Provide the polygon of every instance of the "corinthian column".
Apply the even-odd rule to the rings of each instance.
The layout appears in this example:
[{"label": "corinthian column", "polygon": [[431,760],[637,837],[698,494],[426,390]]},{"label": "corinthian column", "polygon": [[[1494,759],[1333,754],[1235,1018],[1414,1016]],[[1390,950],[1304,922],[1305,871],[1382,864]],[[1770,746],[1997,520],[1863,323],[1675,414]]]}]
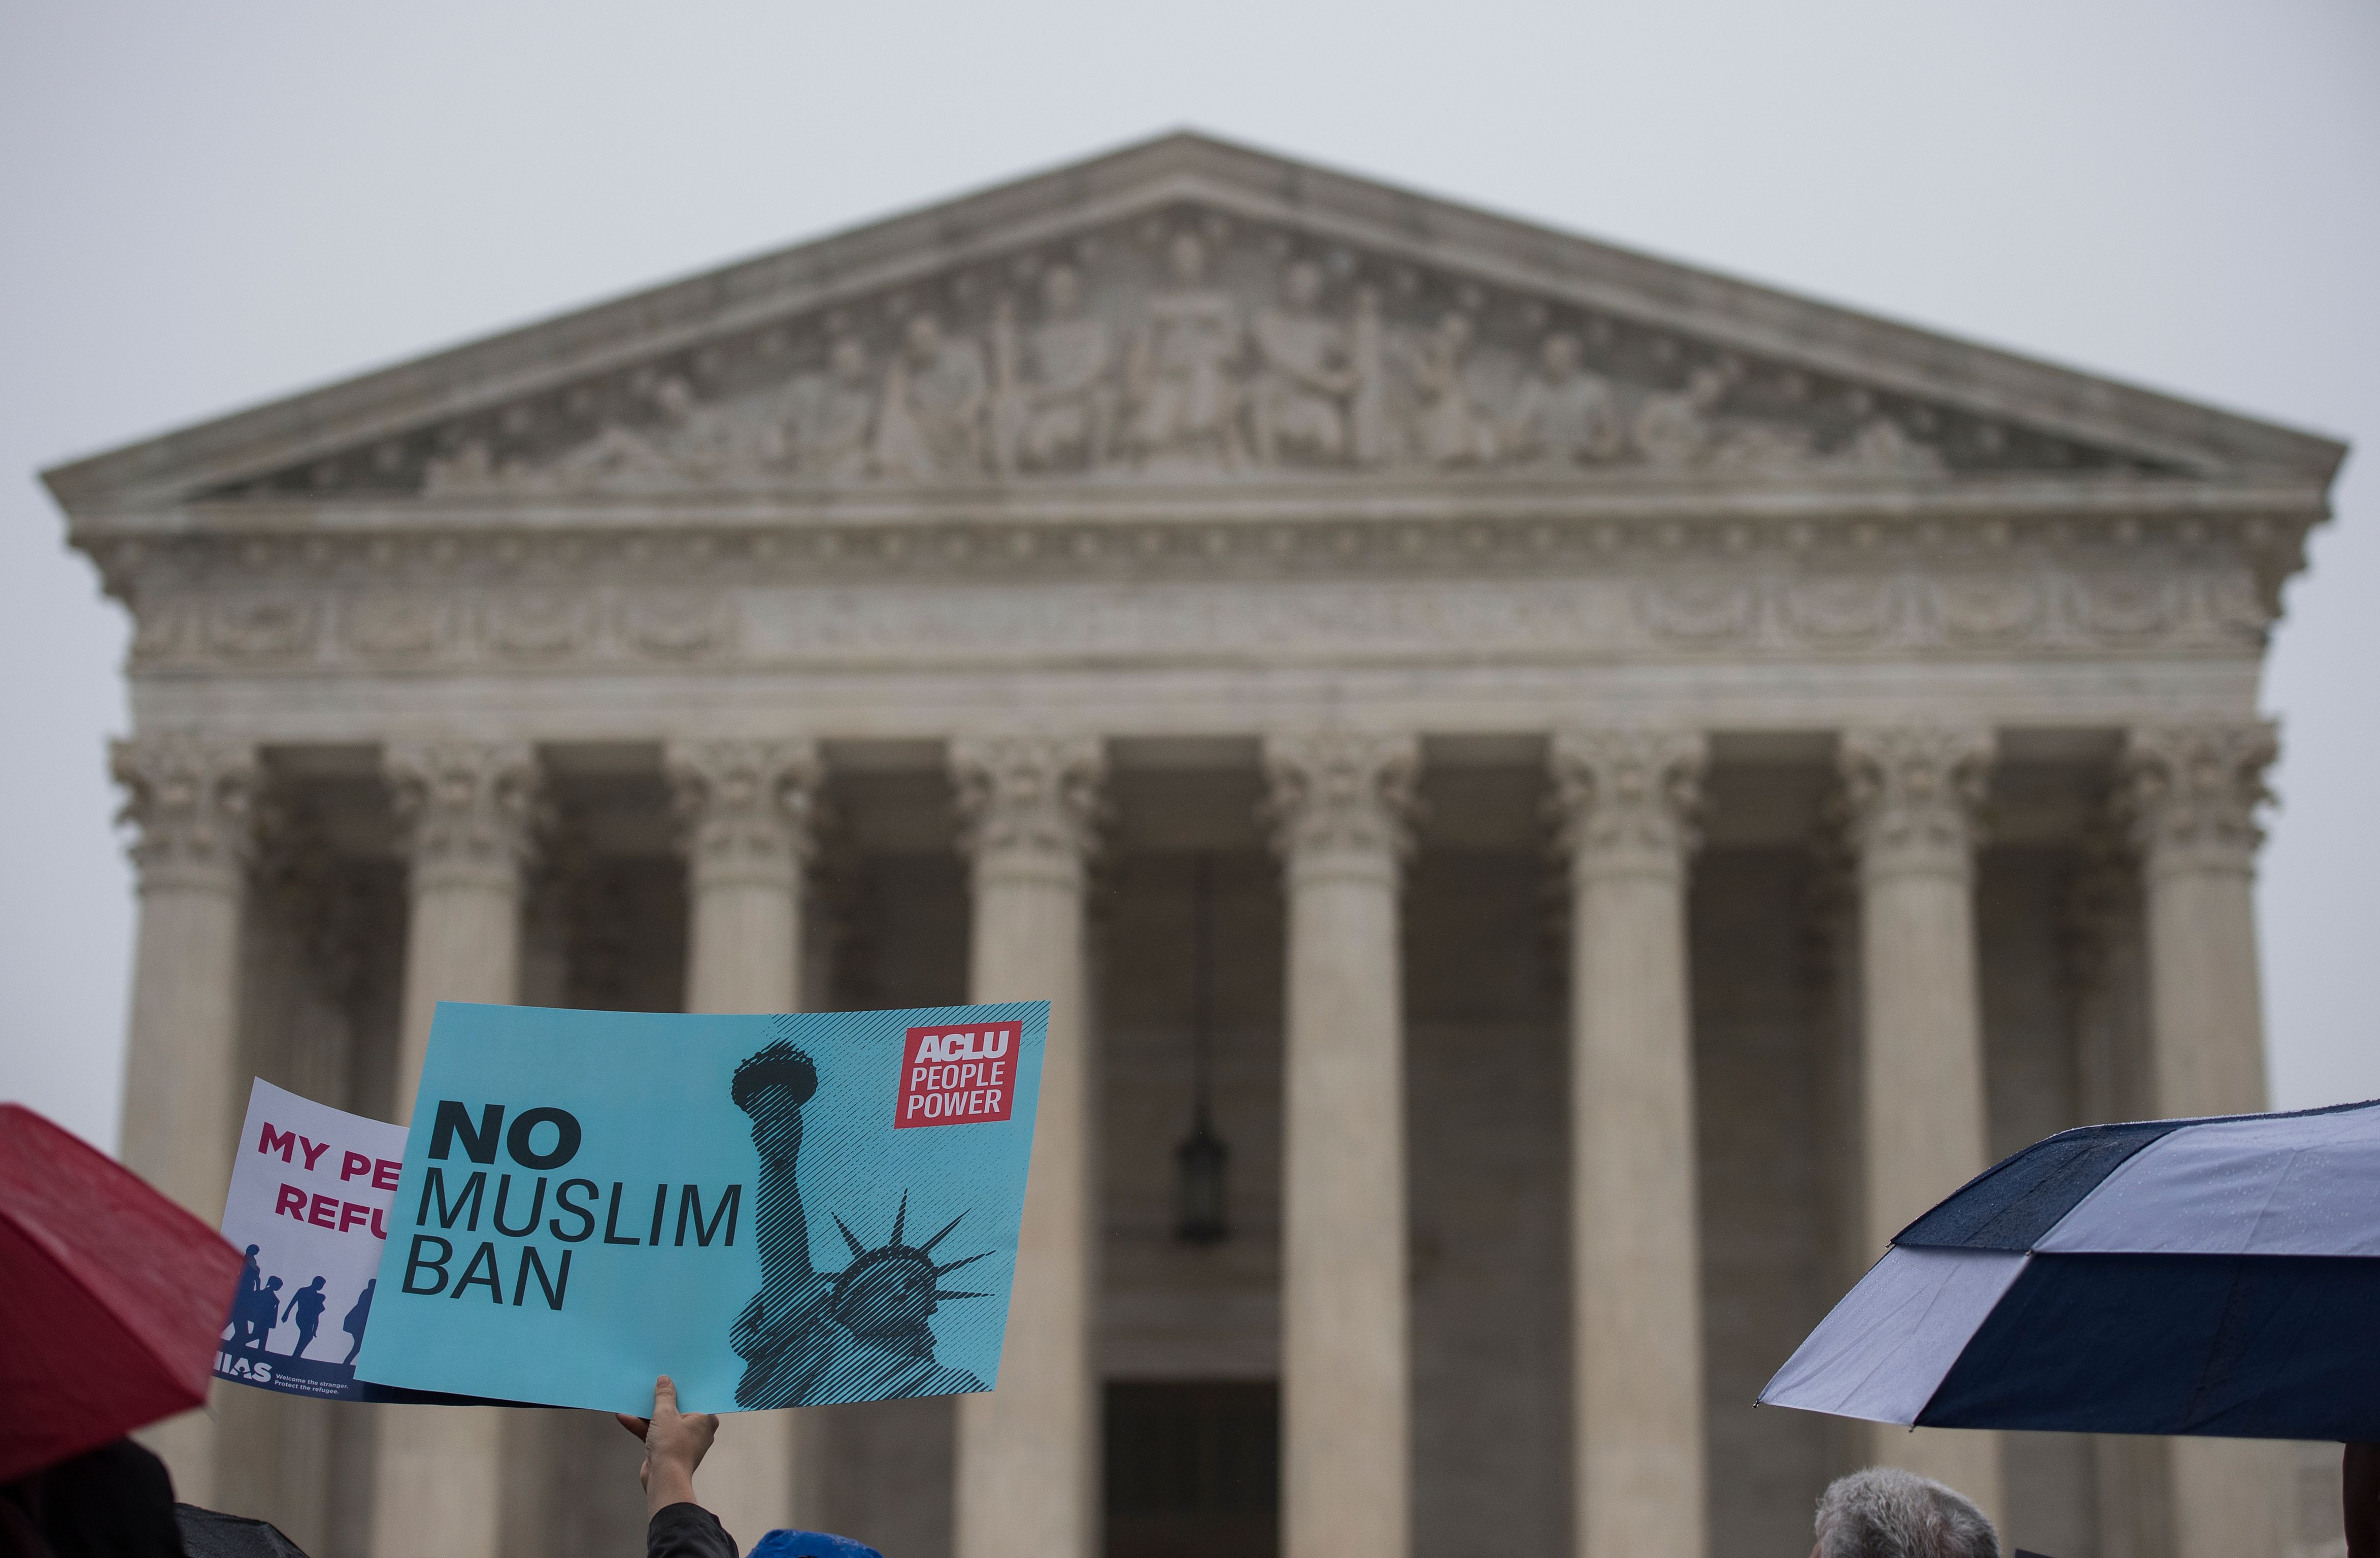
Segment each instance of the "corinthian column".
[{"label": "corinthian column", "polygon": [[1553,744],[1553,777],[1572,871],[1571,1136],[1574,1549],[1581,1558],[1633,1558],[1648,1552],[1696,1558],[1706,1550],[1702,1342],[1693,1062],[1683,897],[1706,743],[1701,736],[1660,731],[1563,734]]},{"label": "corinthian column", "polygon": [[[1840,758],[1860,876],[1864,1010],[1862,1082],[1864,1220],[1868,1258],[1879,1257],[1893,1235],[1986,1165],[1986,1104],[1975,944],[1973,857],[1980,842],[1979,812],[1993,751],[1992,735],[1982,729],[1919,727],[1845,733]],[[1977,1431],[1892,1429],[1873,1435],[1872,1458],[1907,1467],[1960,1489],[1999,1520],[2004,1512],[1998,1437]]]},{"label": "corinthian column", "polygon": [[[801,878],[810,852],[812,815],[820,769],[812,742],[721,741],[671,745],[664,756],[687,858],[690,921],[686,1004],[694,1013],[779,1013],[800,1009]],[[816,1418],[808,1413],[781,1410],[736,1415],[726,1422],[706,1463],[705,1499],[728,1530],[747,1546],[770,1528],[806,1526],[817,1510]]]},{"label": "corinthian column", "polygon": [[1091,1558],[1099,1550],[1098,1234],[1096,1077],[1086,1018],[1085,867],[1093,841],[1104,755],[1097,738],[1029,736],[954,740],[950,756],[972,869],[970,998],[978,1004],[1048,999],[1050,1010],[1005,1349],[996,1392],[960,1397],[957,1413],[956,1558]]},{"label": "corinthian column", "polygon": [[[2277,751],[2274,728],[2265,722],[2133,730],[2126,742],[2119,802],[2129,818],[2144,880],[2148,978],[2150,1090],[2156,1114],[2168,1117],[2256,1112],[2265,1107],[2261,991],[2252,899],[2254,856],[2263,837],[2254,814],[2267,795],[2262,775]],[[2279,1551],[2287,1469],[2279,1450],[2262,1442],[2185,1438],[2169,1441],[2174,1550],[2180,1558],[2270,1558]]]},{"label": "corinthian column", "polygon": [[1277,846],[1284,859],[1288,899],[1282,1343],[1282,1526],[1284,1558],[1404,1558],[1410,1540],[1410,1367],[1399,887],[1419,755],[1415,738],[1333,731],[1269,738],[1263,752]]},{"label": "corinthian column", "polygon": [[[253,747],[186,736],[163,736],[116,743],[110,755],[114,777],[127,789],[122,816],[139,829],[130,852],[137,868],[140,907],[124,1081],[121,1158],[130,1168],[211,1227],[220,1223],[245,1093],[237,1052],[241,921],[252,839],[251,807],[259,778]],[[146,1430],[142,1436],[168,1464],[180,1497],[212,1503],[215,1491],[214,1422],[200,1410]]]},{"label": "corinthian column", "polygon": [[[387,751],[385,764],[408,857],[410,909],[400,1016],[400,1051],[394,1096],[397,1123],[410,1121],[437,1001],[509,1004],[517,1000],[522,870],[531,851],[538,773],[533,752],[525,743],[399,746]],[[498,1408],[405,1406],[380,1409],[372,1526],[373,1558],[498,1558],[504,1417]]]}]

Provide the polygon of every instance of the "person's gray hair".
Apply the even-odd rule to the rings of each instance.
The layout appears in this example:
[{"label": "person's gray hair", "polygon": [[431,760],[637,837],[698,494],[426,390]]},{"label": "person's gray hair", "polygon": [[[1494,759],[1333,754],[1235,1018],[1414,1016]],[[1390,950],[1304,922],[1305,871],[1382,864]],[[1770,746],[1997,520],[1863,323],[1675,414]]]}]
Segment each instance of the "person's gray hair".
[{"label": "person's gray hair", "polygon": [[1816,1511],[1817,1558],[2001,1558],[1996,1528],[1973,1502],[1945,1485],[1897,1467],[1875,1467],[1837,1479],[1822,1494]]}]

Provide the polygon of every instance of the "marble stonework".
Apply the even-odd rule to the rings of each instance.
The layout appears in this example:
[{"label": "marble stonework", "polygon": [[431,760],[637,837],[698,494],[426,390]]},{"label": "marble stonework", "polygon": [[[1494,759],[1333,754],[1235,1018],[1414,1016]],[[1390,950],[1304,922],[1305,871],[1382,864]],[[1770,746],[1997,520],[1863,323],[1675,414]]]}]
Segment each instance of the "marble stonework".
[{"label": "marble stonework", "polygon": [[[70,536],[132,615],[131,735],[116,750],[142,882],[124,1156],[186,1205],[210,1207],[245,1075],[402,1119],[436,998],[681,1010],[918,1004],[1038,993],[1059,1002],[1012,1344],[1014,1387],[985,1399],[804,1411],[732,1424],[711,1477],[740,1536],[799,1517],[925,1558],[1089,1558],[1102,1550],[1102,1382],[1279,1381],[1281,1548],[1292,1558],[1466,1548],[1605,1556],[1794,1552],[1826,1477],[1878,1453],[1950,1476],[1992,1504],[2016,1542],[2077,1558],[2296,1553],[2321,1491],[2283,1447],[1884,1434],[1746,1405],[1760,1382],[1905,1217],[1999,1152],[2082,1120],[2257,1107],[2264,1096],[2252,881],[2273,736],[2256,704],[2265,639],[2344,451],[2328,441],[1201,138],[1178,134],[46,471]],[[277,1519],[322,1558],[571,1553],[634,1540],[633,1445],[573,1414],[337,1410],[230,1392],[155,1434],[186,1491]],[[1233,1238],[1201,1248],[1171,1238],[1172,1146],[1188,1127],[1192,880],[1213,895],[1213,1112],[1231,1146]]]}]

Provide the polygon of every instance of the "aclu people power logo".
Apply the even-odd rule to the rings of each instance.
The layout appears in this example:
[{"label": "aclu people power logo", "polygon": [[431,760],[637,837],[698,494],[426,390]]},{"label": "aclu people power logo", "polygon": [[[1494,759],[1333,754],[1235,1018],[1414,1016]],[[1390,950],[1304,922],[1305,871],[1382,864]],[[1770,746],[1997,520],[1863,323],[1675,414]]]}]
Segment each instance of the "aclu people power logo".
[{"label": "aclu people power logo", "polygon": [[914,1027],[907,1029],[894,1121],[895,1129],[1008,1121],[1014,1102],[1016,1056],[1022,1041],[1022,1022],[1010,1021],[952,1027]]}]

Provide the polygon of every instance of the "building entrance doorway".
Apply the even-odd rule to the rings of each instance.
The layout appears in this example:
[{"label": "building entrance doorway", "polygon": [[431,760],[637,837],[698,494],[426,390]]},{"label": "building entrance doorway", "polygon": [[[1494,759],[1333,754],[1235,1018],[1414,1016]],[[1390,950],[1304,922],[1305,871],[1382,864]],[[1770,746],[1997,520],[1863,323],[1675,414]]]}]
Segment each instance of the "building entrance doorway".
[{"label": "building entrance doorway", "polygon": [[1113,1382],[1105,1388],[1105,1558],[1276,1558],[1279,1549],[1279,1388],[1273,1382]]}]

